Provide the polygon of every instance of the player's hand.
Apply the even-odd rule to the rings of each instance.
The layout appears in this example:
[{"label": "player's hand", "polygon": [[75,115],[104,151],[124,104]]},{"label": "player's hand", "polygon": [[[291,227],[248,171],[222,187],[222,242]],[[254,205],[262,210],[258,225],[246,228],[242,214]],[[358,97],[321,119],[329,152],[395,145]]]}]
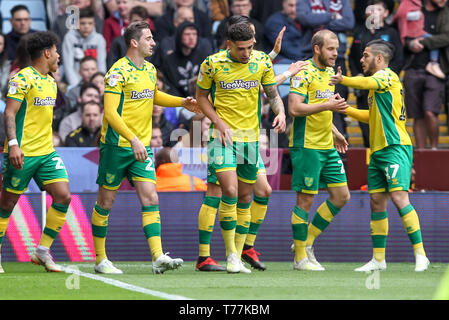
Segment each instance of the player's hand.
[{"label": "player's hand", "polygon": [[148,153],[143,143],[135,136],[130,142],[131,142],[131,146],[136,160],[140,162],[145,162],[148,157]]},{"label": "player's hand", "polygon": [[286,128],[286,120],[285,113],[283,112],[277,115],[273,121],[272,125],[276,133],[284,133]]},{"label": "player's hand", "polygon": [[296,61],[298,62],[291,63],[288,69],[289,72],[293,75],[297,74],[299,72],[307,69],[308,63],[307,61]]},{"label": "player's hand", "polygon": [[24,160],[24,155],[19,146],[18,145],[14,145],[9,147],[9,160],[12,165],[16,168],[20,170],[23,168]]},{"label": "player's hand", "polygon": [[197,114],[201,114],[202,112],[197,102],[197,100],[189,96],[189,97],[184,98],[182,102],[182,106],[188,110]]},{"label": "player's hand", "polygon": [[345,154],[348,149],[349,144],[348,143],[344,136],[339,132],[333,132],[334,143],[335,149],[336,147],[337,152],[344,154]]},{"label": "player's hand", "polygon": [[221,142],[224,146],[231,145],[233,144],[233,136],[232,131],[227,124],[226,124],[220,119],[215,125],[217,136]]},{"label": "player's hand", "polygon": [[337,112],[344,113],[347,106],[346,100],[343,98],[337,93],[338,94],[336,94],[328,99],[328,110]]},{"label": "player's hand", "polygon": [[334,74],[336,75],[331,76],[329,83],[329,85],[333,86],[342,82],[343,78],[341,68],[339,65],[337,68],[337,73]]},{"label": "player's hand", "polygon": [[276,54],[279,54],[281,50],[283,37],[284,33],[286,29],[286,26],[284,26],[279,33],[275,41],[275,44],[273,50]]}]

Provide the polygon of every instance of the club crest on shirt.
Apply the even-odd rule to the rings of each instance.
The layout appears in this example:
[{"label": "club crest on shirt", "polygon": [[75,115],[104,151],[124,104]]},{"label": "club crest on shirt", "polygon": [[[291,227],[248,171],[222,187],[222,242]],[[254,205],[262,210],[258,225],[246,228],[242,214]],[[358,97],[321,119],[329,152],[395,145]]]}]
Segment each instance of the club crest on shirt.
[{"label": "club crest on shirt", "polygon": [[8,93],[12,95],[12,94],[16,94],[18,87],[18,83],[16,82],[10,82],[9,84],[9,88]]},{"label": "club crest on shirt", "polygon": [[108,84],[112,87],[116,86],[118,81],[120,77],[118,74],[111,74],[109,78]]},{"label": "club crest on shirt", "polygon": [[305,177],[304,180],[305,180],[305,184],[307,187],[311,187],[313,183],[313,181],[314,179],[310,177]]},{"label": "club crest on shirt", "polygon": [[249,71],[253,74],[257,72],[258,68],[258,64],[253,62],[251,62],[247,65],[249,66]]}]

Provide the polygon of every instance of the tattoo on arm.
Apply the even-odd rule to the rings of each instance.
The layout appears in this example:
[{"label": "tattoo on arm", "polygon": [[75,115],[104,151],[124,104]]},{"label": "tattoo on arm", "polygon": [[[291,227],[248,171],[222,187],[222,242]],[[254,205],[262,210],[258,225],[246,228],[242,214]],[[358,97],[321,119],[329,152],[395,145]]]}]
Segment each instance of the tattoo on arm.
[{"label": "tattoo on arm", "polygon": [[281,112],[285,112],[284,109],[284,105],[276,87],[277,86],[267,86],[263,88],[268,98],[269,103],[271,107],[271,108],[276,115],[280,113]]},{"label": "tattoo on arm", "polygon": [[5,127],[5,132],[8,139],[8,141],[9,141],[16,138],[16,128],[15,117],[14,117],[10,115],[5,115],[4,121]]}]

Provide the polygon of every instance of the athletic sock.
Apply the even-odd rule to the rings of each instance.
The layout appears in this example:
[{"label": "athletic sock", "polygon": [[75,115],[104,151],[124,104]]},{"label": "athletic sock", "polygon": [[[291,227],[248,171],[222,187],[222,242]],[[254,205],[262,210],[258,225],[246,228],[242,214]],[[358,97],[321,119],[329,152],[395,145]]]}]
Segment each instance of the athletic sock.
[{"label": "athletic sock", "polygon": [[398,211],[409,238],[413,246],[415,256],[417,253],[424,256],[426,255],[424,250],[422,237],[419,220],[417,213],[414,208],[411,204],[410,204],[405,207],[399,210]]},{"label": "athletic sock", "polygon": [[99,264],[102,260],[107,258],[105,246],[106,239],[108,226],[108,222],[109,210],[102,209],[97,203],[94,207],[91,220],[92,228],[92,232],[95,250],[96,256],[96,264]]},{"label": "athletic sock", "polygon": [[335,216],[337,215],[341,208],[339,208],[334,205],[328,199],[322,203],[315,214],[313,219],[308,228],[308,236],[306,246],[312,246],[315,240],[327,227],[332,221]]},{"label": "athletic sock", "polygon": [[388,215],[386,211],[382,212],[372,212],[371,215],[371,222],[370,222],[372,243],[373,247],[373,256],[376,260],[380,262],[385,260],[386,241],[388,234]]},{"label": "athletic sock", "polygon": [[149,206],[142,206],[142,220],[144,233],[147,239],[150,249],[153,261],[155,261],[159,256],[163,254],[161,240],[161,227],[159,209],[159,205],[153,205]]},{"label": "athletic sock", "polygon": [[59,232],[64,224],[66,220],[66,215],[69,206],[67,205],[52,203],[52,204],[47,213],[46,220],[46,224],[43,231],[39,245],[48,248],[50,248],[54,240],[57,236]]},{"label": "athletic sock", "polygon": [[226,251],[226,256],[229,256],[230,253],[236,253],[237,251],[235,245],[235,232],[237,221],[237,214],[236,210],[237,202],[237,198],[231,198],[226,196],[222,196],[219,206],[218,213],[219,211],[219,218],[221,230],[225,245]]},{"label": "athletic sock", "polygon": [[240,257],[242,253],[243,248],[249,229],[251,217],[250,209],[251,203],[237,203],[237,224],[235,234],[235,244],[238,256]]},{"label": "athletic sock", "polygon": [[216,217],[217,210],[219,206],[220,202],[220,198],[212,196],[205,196],[204,200],[199,212],[198,218],[199,240],[199,257],[206,257],[210,256],[210,243],[215,221]]},{"label": "athletic sock", "polygon": [[248,233],[246,237],[245,246],[247,245],[251,247],[254,246],[255,240],[260,226],[263,222],[266,214],[269,200],[269,197],[263,197],[255,196],[251,204],[250,210],[251,216],[250,224]]},{"label": "athletic sock", "polygon": [[291,220],[295,251],[295,261],[298,262],[303,258],[308,257],[305,250],[308,230],[308,221],[309,213],[297,206],[295,206],[293,211]]},{"label": "athletic sock", "polygon": [[0,208],[0,251],[1,253],[1,248],[4,237],[6,234],[6,230],[8,226],[10,216],[12,212],[7,211]]}]

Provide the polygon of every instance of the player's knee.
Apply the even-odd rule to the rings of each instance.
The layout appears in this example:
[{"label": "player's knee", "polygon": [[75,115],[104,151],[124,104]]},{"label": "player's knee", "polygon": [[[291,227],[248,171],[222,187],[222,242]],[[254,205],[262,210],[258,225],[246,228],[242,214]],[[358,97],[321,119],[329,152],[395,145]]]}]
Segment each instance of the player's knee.
[{"label": "player's knee", "polygon": [[408,193],[404,192],[392,192],[391,194],[391,198],[394,205],[399,209],[401,209],[408,205],[410,203],[408,195]]},{"label": "player's knee", "polygon": [[222,188],[222,192],[224,196],[232,198],[236,198],[238,195],[238,191],[237,187],[233,185],[228,185],[230,186],[223,186]]},{"label": "player's knee", "polygon": [[272,189],[270,185],[269,184],[265,184],[263,188],[255,188],[254,190],[254,194],[259,197],[263,197],[268,198],[270,197],[272,193]]},{"label": "player's knee", "polygon": [[66,193],[55,194],[53,198],[53,201],[56,203],[65,205],[69,205],[71,201],[71,196],[70,192],[66,192]]}]

